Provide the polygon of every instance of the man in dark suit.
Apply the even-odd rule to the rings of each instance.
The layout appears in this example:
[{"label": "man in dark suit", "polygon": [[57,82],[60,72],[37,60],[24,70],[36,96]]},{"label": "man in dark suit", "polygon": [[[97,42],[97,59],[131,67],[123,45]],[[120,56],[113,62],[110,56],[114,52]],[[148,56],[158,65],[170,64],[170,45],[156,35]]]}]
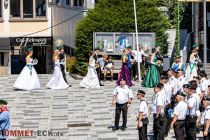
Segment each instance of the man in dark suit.
[{"label": "man in dark suit", "polygon": [[[60,53],[59,54],[59,58],[60,62],[64,62],[65,60],[64,48],[64,44],[62,40],[58,39],[59,40],[56,40],[55,44],[57,49],[58,49]],[[61,71],[65,82],[69,85],[70,88],[72,86],[68,84],[66,77],[65,70],[65,66],[62,64],[60,64]]]},{"label": "man in dark suit", "polygon": [[[99,81],[100,86],[104,86],[101,82],[100,78],[101,72],[102,74],[100,64],[98,61],[98,58],[99,48],[96,48],[94,54],[93,58],[95,59],[97,68],[96,69]],[[98,65],[98,66],[97,67],[97,65]]]}]

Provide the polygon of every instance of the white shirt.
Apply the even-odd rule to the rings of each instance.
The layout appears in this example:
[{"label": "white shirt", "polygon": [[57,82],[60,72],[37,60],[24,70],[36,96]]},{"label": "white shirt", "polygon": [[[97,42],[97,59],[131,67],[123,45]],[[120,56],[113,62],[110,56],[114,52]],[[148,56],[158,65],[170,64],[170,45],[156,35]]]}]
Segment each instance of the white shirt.
[{"label": "white shirt", "polygon": [[173,95],[177,95],[176,94],[178,90],[178,83],[179,83],[178,79],[173,76],[169,79],[169,83],[170,85],[173,89]]},{"label": "white shirt", "polygon": [[153,104],[153,113],[156,114],[157,114],[158,108],[158,106],[162,106],[161,113],[160,111],[161,114],[164,113],[164,110],[166,102],[166,97],[164,92],[163,91],[162,89],[161,91],[157,93],[154,97]]},{"label": "white shirt", "polygon": [[165,93],[166,97],[166,104],[170,104],[171,102],[172,92],[172,88],[170,84],[169,83],[165,83],[167,84],[164,84],[164,88],[163,89]]},{"label": "white shirt", "polygon": [[141,64],[142,60],[142,55],[146,54],[145,53],[142,49],[140,52],[137,52],[137,50],[133,50],[132,52],[134,56],[134,59],[137,63],[139,58],[139,61]]},{"label": "white shirt", "polygon": [[182,92],[183,86],[186,82],[185,79],[186,78],[182,76],[178,78],[178,91],[181,90]]},{"label": "white shirt", "polygon": [[203,114],[202,115],[201,121],[201,125],[204,125],[206,121],[206,120],[210,120],[210,106],[208,106],[205,110]]},{"label": "white shirt", "polygon": [[187,112],[188,108],[187,110],[188,107],[186,102],[182,101],[181,101],[175,106],[174,110],[174,114],[178,116],[178,120],[185,120],[185,119]]},{"label": "white shirt", "polygon": [[197,95],[201,94],[201,89],[200,84],[196,89],[196,94],[199,94]]},{"label": "white shirt", "polygon": [[142,112],[143,114],[143,118],[147,118],[148,116],[148,106],[145,98],[144,100],[140,100],[138,113]]},{"label": "white shirt", "polygon": [[132,95],[132,90],[126,85],[125,84],[124,88],[120,86],[116,87],[113,92],[113,95],[116,96],[116,102],[119,104],[124,104],[128,102],[128,100],[134,98],[133,93]]},{"label": "white shirt", "polygon": [[188,115],[193,116],[197,116],[197,111],[199,110],[200,100],[200,96],[199,98],[198,94],[195,93],[191,95],[187,102],[188,106],[192,107],[192,109],[188,109],[187,114]]},{"label": "white shirt", "polygon": [[209,82],[206,78],[202,78],[200,82],[200,87],[202,92],[205,92],[205,94],[208,94],[208,88]]}]

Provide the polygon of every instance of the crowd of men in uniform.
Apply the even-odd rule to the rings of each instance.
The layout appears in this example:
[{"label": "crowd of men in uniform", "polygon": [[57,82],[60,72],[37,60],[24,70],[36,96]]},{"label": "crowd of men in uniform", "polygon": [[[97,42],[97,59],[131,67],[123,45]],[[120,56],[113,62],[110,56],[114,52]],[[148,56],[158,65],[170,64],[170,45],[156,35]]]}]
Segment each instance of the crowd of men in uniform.
[{"label": "crowd of men in uniform", "polygon": [[[176,140],[196,140],[196,134],[202,129],[204,140],[210,140],[210,90],[210,83],[205,72],[206,71],[201,71],[198,77],[194,77],[193,80],[186,82],[185,80],[184,73],[182,69],[174,70],[175,69],[170,69],[167,74],[167,76],[161,76],[160,82],[154,87],[153,106],[152,108],[153,112],[153,140],[164,140],[167,136],[170,129],[173,128],[174,130]],[[124,132],[126,128],[127,118],[127,112],[133,98],[132,89],[128,88],[124,79],[122,79],[120,86],[116,87],[113,93],[113,97],[112,104],[116,105],[115,118],[115,124],[113,128],[113,132],[119,129],[119,122],[121,111],[123,115],[123,122],[122,129]],[[137,90],[137,97],[140,101],[139,106],[138,120],[137,126],[139,133],[139,140],[147,140],[147,130],[149,110],[148,104],[145,98],[145,91],[141,90]]]}]

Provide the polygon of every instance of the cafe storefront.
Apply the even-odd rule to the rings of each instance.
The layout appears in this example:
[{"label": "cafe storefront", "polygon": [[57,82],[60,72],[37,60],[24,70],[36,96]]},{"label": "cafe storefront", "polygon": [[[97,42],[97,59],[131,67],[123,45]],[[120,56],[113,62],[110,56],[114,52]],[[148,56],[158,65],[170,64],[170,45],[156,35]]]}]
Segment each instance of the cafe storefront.
[{"label": "cafe storefront", "polygon": [[34,66],[38,74],[46,74],[51,72],[53,68],[53,63],[52,59],[53,51],[52,37],[12,37],[14,38],[10,38],[11,44],[11,74],[19,74],[23,68],[26,64],[25,62],[26,52],[27,47],[29,46],[33,47],[33,58],[38,60],[38,64]]}]

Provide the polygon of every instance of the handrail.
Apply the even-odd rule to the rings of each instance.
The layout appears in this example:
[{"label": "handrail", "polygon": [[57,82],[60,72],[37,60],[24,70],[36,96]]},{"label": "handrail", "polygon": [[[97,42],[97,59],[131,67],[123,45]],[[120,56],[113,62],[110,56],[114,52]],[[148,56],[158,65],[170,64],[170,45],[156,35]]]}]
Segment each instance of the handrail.
[{"label": "handrail", "polygon": [[186,38],[184,46],[182,50],[180,50],[180,56],[182,56],[182,63],[186,64],[188,56],[188,52],[189,53],[191,48],[191,44],[192,36],[191,37],[192,32],[188,33]]}]

